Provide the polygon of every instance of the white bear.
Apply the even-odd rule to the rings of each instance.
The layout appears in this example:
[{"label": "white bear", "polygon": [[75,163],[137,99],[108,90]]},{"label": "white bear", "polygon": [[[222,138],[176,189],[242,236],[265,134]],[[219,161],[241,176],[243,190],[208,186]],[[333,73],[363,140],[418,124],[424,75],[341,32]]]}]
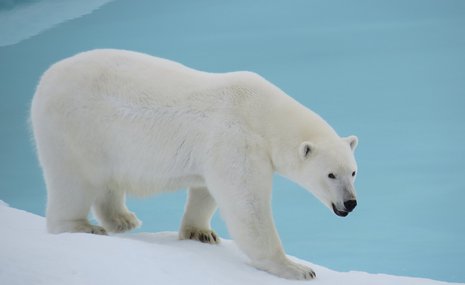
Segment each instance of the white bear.
[{"label": "white bear", "polygon": [[[216,244],[219,240],[209,225],[211,218],[218,206],[233,239],[255,267],[281,277],[292,279],[310,279],[315,277],[314,271],[309,267],[295,263],[286,257],[273,222],[271,207],[272,174],[276,172],[294,181],[310,191],[339,216],[346,216],[356,205],[354,184],[357,168],[353,153],[358,140],[354,135],[343,139],[319,116],[294,100],[278,88],[258,75],[250,72],[214,73],[201,72],[171,61],[129,51],[107,49],[84,52],[56,63],[45,72],[40,81],[32,102],[31,121],[39,158],[48,191],[47,226],[50,233],[81,232],[101,234],[131,230],[140,225],[140,221],[125,206],[125,193],[143,195],[188,188],[189,195],[179,235],[181,239],[193,239]],[[102,227],[90,224],[87,217],[91,207]]]}]

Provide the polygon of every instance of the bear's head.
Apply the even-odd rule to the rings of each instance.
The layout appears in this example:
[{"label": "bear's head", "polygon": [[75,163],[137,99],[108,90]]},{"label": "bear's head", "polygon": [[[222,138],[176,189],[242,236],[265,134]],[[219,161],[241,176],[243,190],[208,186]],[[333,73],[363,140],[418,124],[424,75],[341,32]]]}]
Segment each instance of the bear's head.
[{"label": "bear's head", "polygon": [[338,216],[347,216],[355,207],[357,203],[354,183],[357,173],[357,165],[354,156],[354,151],[358,142],[357,136],[348,136],[350,137],[316,141],[307,141],[301,142],[298,151],[299,159],[296,159],[291,174],[287,176],[314,194],[318,199]]}]

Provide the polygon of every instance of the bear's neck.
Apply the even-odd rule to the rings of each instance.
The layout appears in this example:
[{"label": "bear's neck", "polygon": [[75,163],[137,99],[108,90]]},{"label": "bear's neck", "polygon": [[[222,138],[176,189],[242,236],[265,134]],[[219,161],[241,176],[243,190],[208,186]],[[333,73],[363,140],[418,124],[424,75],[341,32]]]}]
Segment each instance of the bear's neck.
[{"label": "bear's neck", "polygon": [[335,131],[324,119],[289,96],[277,87],[268,82],[263,83],[249,91],[254,94],[248,98],[252,101],[245,108],[251,121],[250,122],[252,131],[260,136],[264,145],[269,152],[268,154],[275,170],[279,172],[281,165],[286,165],[290,163],[289,159],[295,157],[298,153],[299,148],[302,142],[309,141],[316,144],[338,140],[339,137]]},{"label": "bear's neck", "polygon": [[323,119],[317,114],[307,108],[289,96],[280,89],[257,74],[248,72],[235,72],[223,75],[234,102],[236,112],[240,113],[241,117],[246,118],[249,131],[256,135],[260,138],[259,147],[266,150],[275,170],[279,172],[279,167],[293,162],[288,160],[293,159],[298,153],[299,148],[302,142],[309,141],[314,143],[329,142],[339,139],[339,137],[332,127]]}]

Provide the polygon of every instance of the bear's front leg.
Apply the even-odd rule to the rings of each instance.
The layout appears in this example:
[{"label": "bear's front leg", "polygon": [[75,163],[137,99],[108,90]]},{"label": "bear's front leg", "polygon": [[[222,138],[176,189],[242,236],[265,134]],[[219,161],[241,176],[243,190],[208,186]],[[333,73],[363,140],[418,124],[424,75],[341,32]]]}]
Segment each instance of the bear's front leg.
[{"label": "bear's front leg", "polygon": [[234,174],[235,170],[222,172],[220,167],[211,170],[206,181],[209,188],[218,205],[232,237],[241,250],[250,258],[253,266],[283,278],[300,280],[313,279],[316,275],[310,267],[296,263],[287,258],[284,252],[273,221],[271,207],[272,169],[264,170],[263,163],[260,167],[252,167],[246,166],[243,170],[235,169],[239,172]]},{"label": "bear's front leg", "polygon": [[197,240],[204,243],[217,244],[220,240],[216,233],[211,229],[210,222],[213,215],[217,208],[216,202],[214,200],[211,196],[207,188],[202,187],[198,188],[190,188],[186,206],[179,235],[179,239],[188,239]]}]

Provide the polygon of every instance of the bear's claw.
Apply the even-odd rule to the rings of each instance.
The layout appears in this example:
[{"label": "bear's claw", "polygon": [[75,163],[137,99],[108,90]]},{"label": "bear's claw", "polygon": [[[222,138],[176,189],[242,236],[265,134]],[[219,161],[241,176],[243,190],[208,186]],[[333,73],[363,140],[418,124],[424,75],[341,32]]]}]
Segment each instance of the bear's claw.
[{"label": "bear's claw", "polygon": [[220,240],[215,232],[211,230],[201,230],[193,228],[186,228],[188,229],[181,230],[179,237],[182,240],[188,239],[192,240],[196,240],[202,242],[202,243],[217,244],[221,241]]},{"label": "bear's claw", "polygon": [[106,230],[102,227],[93,225],[92,224],[88,232],[89,233],[99,235],[107,235],[107,234]]}]

